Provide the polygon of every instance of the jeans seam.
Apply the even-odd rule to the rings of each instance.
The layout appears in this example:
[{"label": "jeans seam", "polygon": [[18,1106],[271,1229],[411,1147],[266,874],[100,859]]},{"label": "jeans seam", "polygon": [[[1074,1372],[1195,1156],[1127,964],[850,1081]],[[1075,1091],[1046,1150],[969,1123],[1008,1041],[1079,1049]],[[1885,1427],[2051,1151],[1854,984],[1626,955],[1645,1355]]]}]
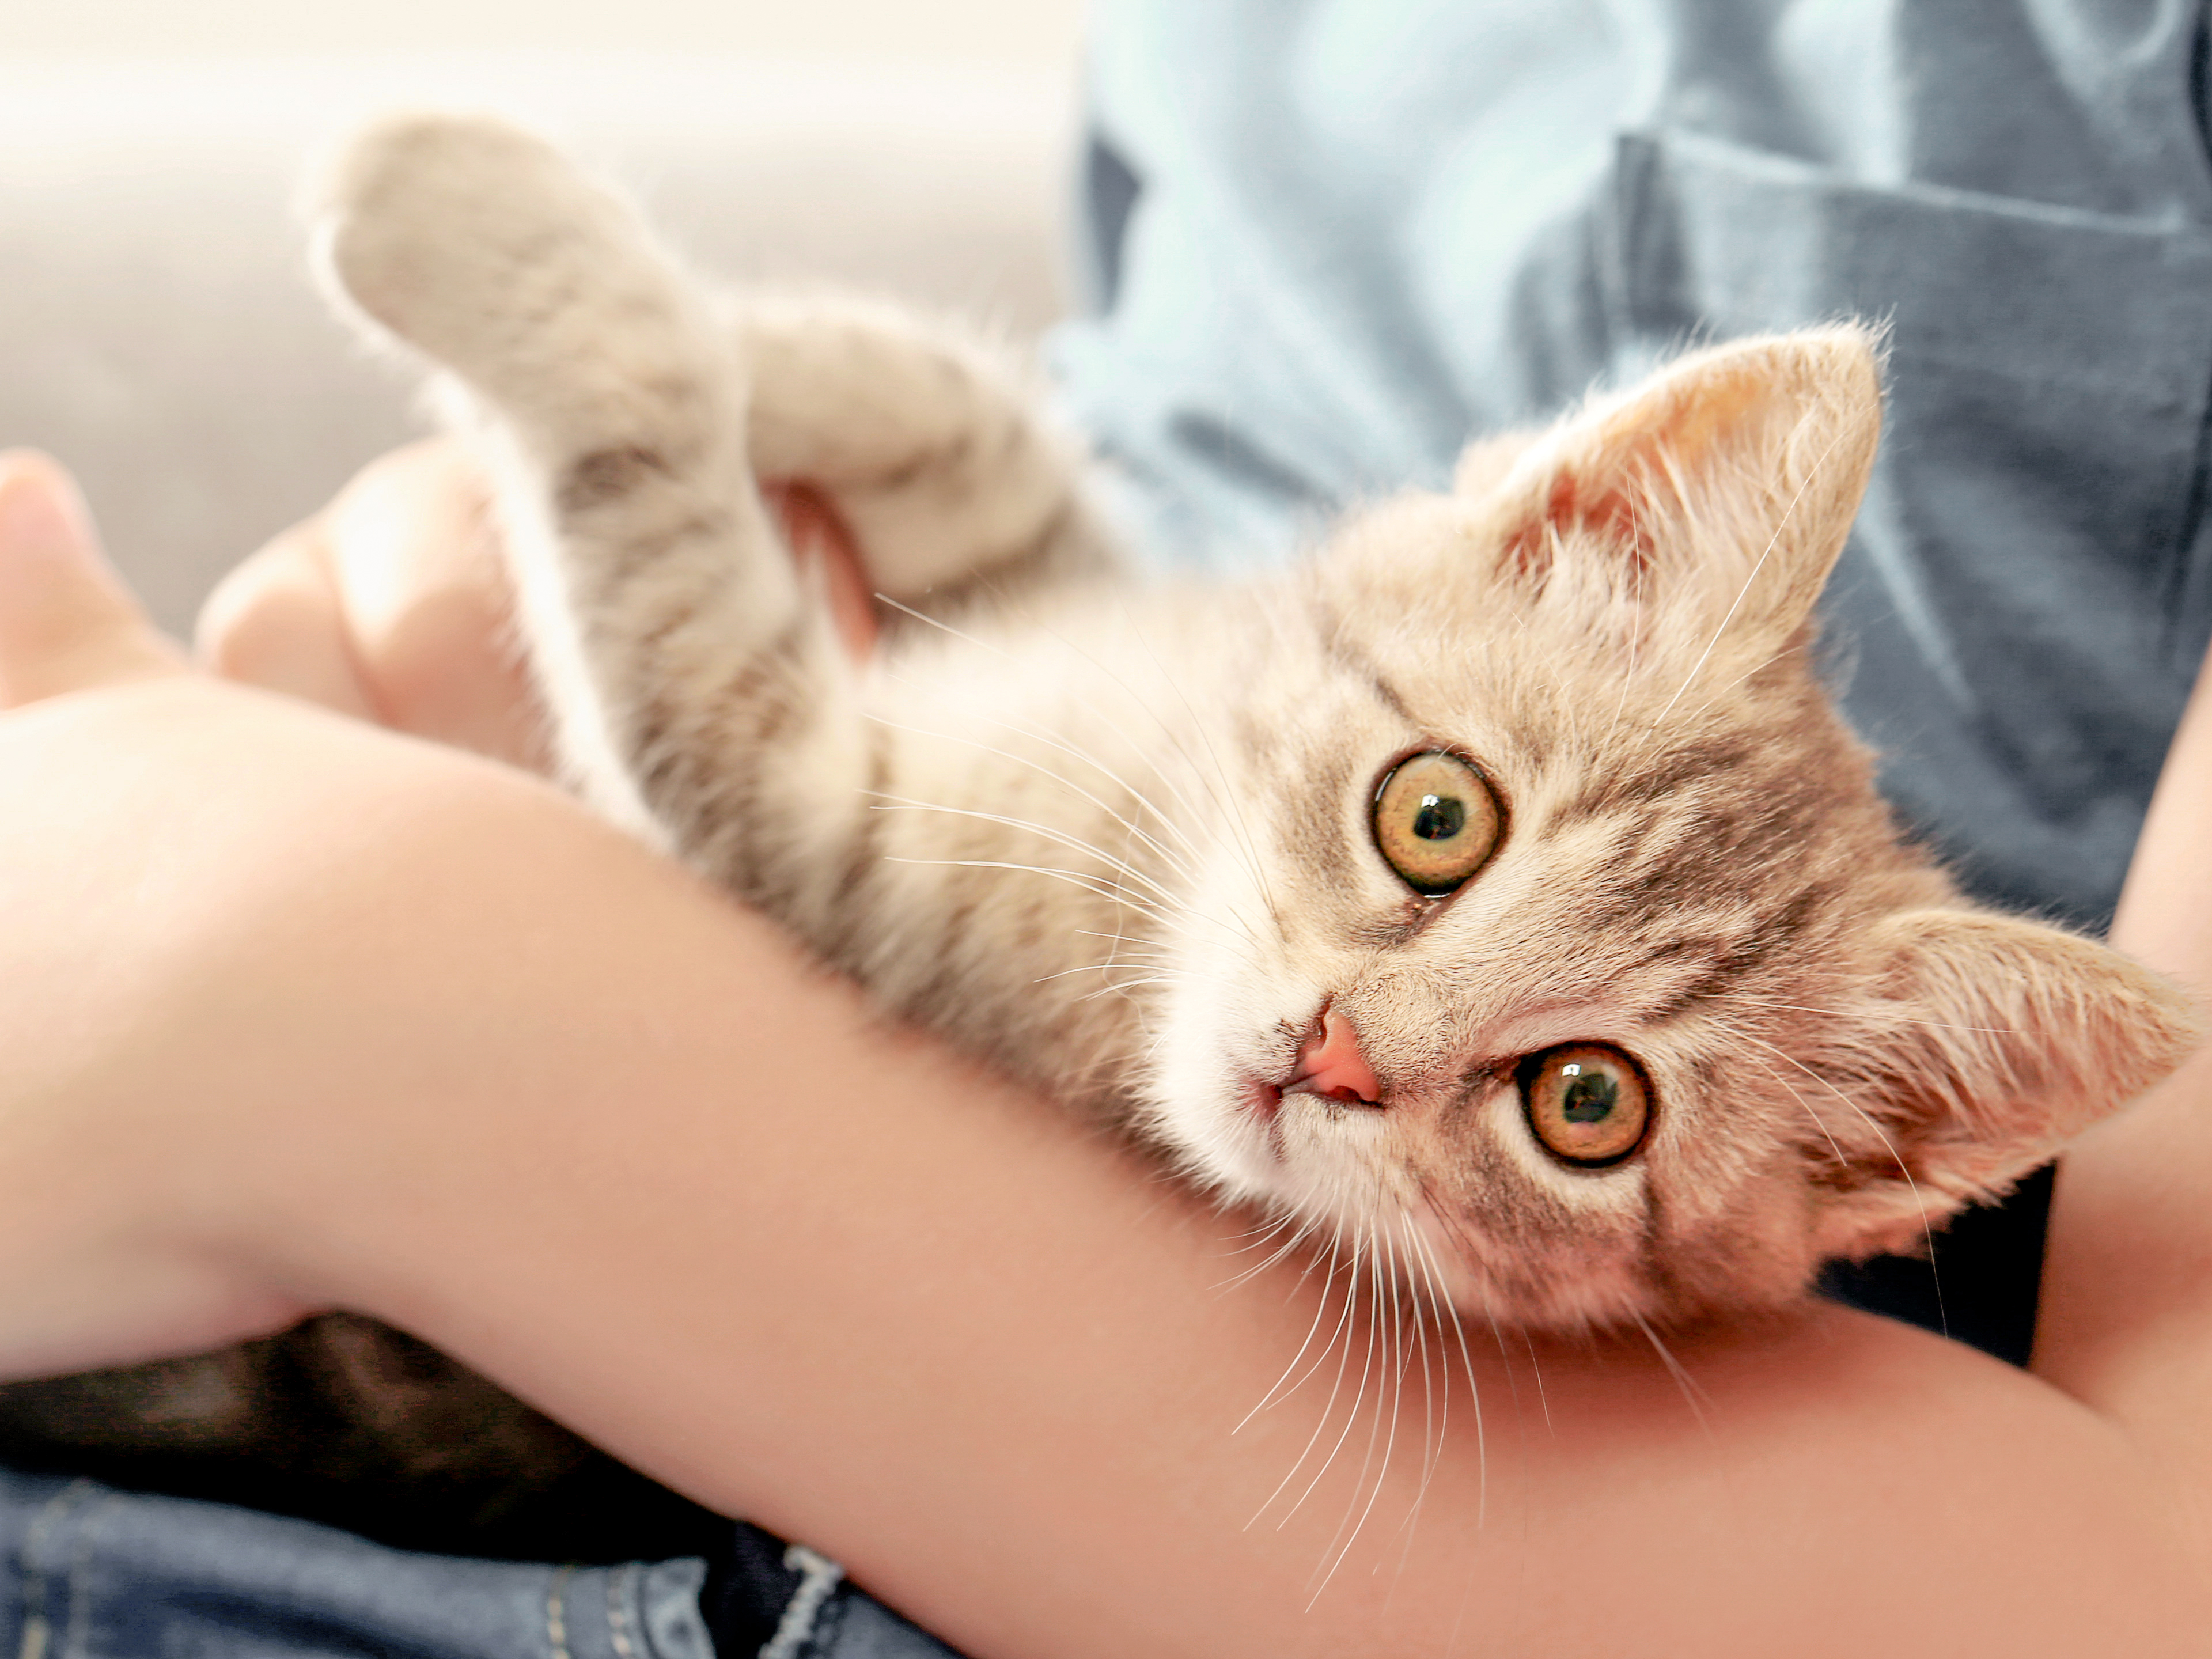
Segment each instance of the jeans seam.
[{"label": "jeans seam", "polygon": [[772,1638],[759,1650],[758,1659],[799,1659],[815,1634],[822,1614],[844,1576],[842,1566],[803,1545],[793,1544],[785,1550],[785,1569],[802,1574],[802,1580],[787,1604]]},{"label": "jeans seam", "polygon": [[24,1577],[25,1615],[18,1659],[46,1659],[52,1634],[47,1603],[48,1577],[40,1555],[47,1534],[59,1524],[67,1511],[98,1490],[90,1481],[80,1480],[73,1481],[44,1504],[26,1530],[19,1557]]},{"label": "jeans seam", "polygon": [[624,1563],[614,1569],[608,1580],[606,1599],[610,1642],[617,1659],[637,1659],[638,1650],[632,1642],[629,1632],[631,1622],[631,1601],[639,1570],[635,1563]]},{"label": "jeans seam", "polygon": [[564,1565],[556,1570],[549,1583],[545,1602],[545,1631],[551,1659],[574,1659],[567,1638],[566,1594],[575,1571],[574,1565]]},{"label": "jeans seam", "polygon": [[61,1659],[90,1653],[89,1631],[92,1612],[89,1583],[100,1527],[123,1501],[119,1493],[98,1490],[82,1516],[70,1565],[70,1611],[67,1638],[60,1650]]}]

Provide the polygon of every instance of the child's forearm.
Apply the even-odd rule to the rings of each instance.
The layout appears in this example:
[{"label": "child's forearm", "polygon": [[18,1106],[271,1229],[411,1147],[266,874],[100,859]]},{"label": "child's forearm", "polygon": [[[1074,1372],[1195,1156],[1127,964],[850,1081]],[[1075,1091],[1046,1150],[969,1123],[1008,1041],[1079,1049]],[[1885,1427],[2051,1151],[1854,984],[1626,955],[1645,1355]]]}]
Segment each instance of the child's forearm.
[{"label": "child's forearm", "polygon": [[[2035,1363],[2039,1373],[2115,1417],[2212,1488],[2212,1422],[2204,1407],[2212,1389],[2212,1052],[2203,1052],[2135,1109],[2096,1127],[2066,1152],[2054,1200]],[[2212,1001],[2212,676],[2203,675],[2170,753],[2130,869],[2112,940]]]},{"label": "child's forearm", "polygon": [[[1460,1387],[1439,1448],[1413,1358],[1382,1492],[1365,1507],[1392,1429],[1372,1409],[1391,1358],[1353,1325],[1334,1419],[1275,1508],[1340,1374],[1333,1357],[1288,1401],[1231,1432],[1296,1357],[1316,1296],[1285,1267],[1231,1291],[1237,1224],[926,1043],[872,1030],[846,988],[811,973],[775,935],[526,778],[246,694],[180,683],[64,702],[5,728],[0,765],[15,799],[74,799],[65,851],[35,811],[10,815],[0,857],[10,909],[36,929],[13,939],[13,1085],[0,1184],[18,1200],[55,1193],[64,1221],[141,1265],[137,1287],[202,1273],[239,1287],[221,1309],[352,1304],[416,1328],[680,1486],[837,1553],[875,1589],[977,1654],[1443,1652],[1455,1623],[1502,1650],[1773,1651],[2093,1650],[2123,1608],[2130,1652],[2187,1651],[2201,1626],[2164,1488],[2099,1419],[2002,1367],[1914,1333],[1832,1312],[1788,1328],[1678,1343],[1697,1411],[1656,1358],[1633,1344],[1540,1355],[1470,1332],[1486,1410],[1481,1437]],[[11,1201],[0,1263],[22,1267],[31,1206]],[[1309,1612],[1312,1583],[1363,1512],[1361,1539]],[[29,913],[42,886],[83,921]],[[47,1240],[40,1279],[79,1260]],[[1277,1528],[1330,1448],[1329,1471]]]}]

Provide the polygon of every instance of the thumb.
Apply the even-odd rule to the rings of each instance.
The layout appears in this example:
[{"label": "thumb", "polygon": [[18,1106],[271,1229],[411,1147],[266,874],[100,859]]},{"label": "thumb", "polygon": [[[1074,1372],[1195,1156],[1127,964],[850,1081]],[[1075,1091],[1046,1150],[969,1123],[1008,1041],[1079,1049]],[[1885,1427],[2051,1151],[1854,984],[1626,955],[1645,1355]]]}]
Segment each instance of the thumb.
[{"label": "thumb", "polygon": [[102,556],[86,507],[68,473],[49,457],[32,451],[0,452],[0,708],[13,707],[64,692],[185,672],[186,660],[178,647],[159,634]]}]

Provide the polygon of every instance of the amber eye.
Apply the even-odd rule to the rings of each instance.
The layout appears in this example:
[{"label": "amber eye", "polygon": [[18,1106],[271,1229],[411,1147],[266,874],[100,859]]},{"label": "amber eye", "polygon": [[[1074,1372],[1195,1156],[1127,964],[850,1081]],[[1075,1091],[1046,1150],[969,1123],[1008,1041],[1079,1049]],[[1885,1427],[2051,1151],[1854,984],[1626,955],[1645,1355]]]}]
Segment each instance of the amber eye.
[{"label": "amber eye", "polygon": [[1372,821],[1376,846],[1394,870],[1417,891],[1434,897],[1459,887],[1486,861],[1498,844],[1502,817],[1494,793],[1472,765],[1449,752],[1430,751],[1409,757],[1385,776],[1376,794]]},{"label": "amber eye", "polygon": [[1643,1140],[1650,1117],[1650,1091],[1639,1071],[1624,1053],[1609,1046],[1586,1043],[1561,1046],[1537,1054],[1523,1064],[1521,1075],[1526,1110],[1532,1130],[1549,1152],[1566,1163],[1584,1166],[1607,1165],[1627,1157]]}]

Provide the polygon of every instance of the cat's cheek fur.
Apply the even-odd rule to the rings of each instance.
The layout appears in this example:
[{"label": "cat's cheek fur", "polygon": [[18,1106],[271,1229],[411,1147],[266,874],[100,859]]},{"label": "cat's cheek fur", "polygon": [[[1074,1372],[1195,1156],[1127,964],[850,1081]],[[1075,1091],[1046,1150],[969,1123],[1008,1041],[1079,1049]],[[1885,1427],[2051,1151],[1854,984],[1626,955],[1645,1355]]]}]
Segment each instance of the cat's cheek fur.
[{"label": "cat's cheek fur", "polygon": [[[1295,1046],[1277,1027],[1283,1012],[1304,1000],[1308,1019],[1320,1000],[1290,986],[1264,988],[1247,974],[1220,971],[1200,954],[1177,980],[1165,1006],[1145,1093],[1145,1126],[1194,1180],[1241,1202],[1280,1199],[1280,1147],[1261,1092],[1287,1073]],[[1228,1033],[1274,1034],[1275,1044],[1258,1035],[1240,1048]]]}]

